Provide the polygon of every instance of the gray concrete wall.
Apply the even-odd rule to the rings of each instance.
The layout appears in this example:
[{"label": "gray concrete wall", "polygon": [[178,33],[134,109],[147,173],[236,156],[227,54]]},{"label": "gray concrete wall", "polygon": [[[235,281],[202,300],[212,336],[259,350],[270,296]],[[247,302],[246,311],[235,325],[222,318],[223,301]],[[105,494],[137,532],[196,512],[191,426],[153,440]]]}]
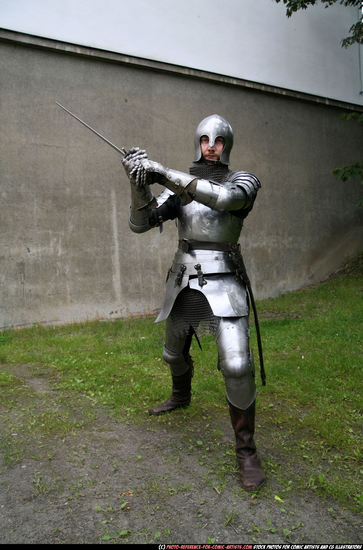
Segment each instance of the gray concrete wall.
[{"label": "gray concrete wall", "polygon": [[359,94],[363,87],[359,69],[363,48],[357,44],[347,49],[340,47],[351,26],[360,18],[358,6],[343,6],[338,3],[327,8],[318,1],[313,9],[299,10],[291,17],[286,17],[286,5],[269,0],[208,0],[207,10],[205,0],[186,0],[174,3],[170,10],[170,0],[106,0],[69,1],[59,0],[0,0],[1,23],[4,28],[55,40],[179,65],[287,88],[363,105],[363,96]]},{"label": "gray concrete wall", "polygon": [[193,155],[193,136],[196,125],[205,116],[217,112],[229,120],[234,128],[235,140],[231,166],[253,172],[261,179],[262,185],[254,209],[247,219],[241,241],[246,262],[257,298],[272,296],[321,280],[360,249],[362,240],[362,208],[357,207],[361,189],[359,182],[343,183],[334,179],[330,170],[359,160],[362,148],[362,132],[358,125],[340,118],[344,105],[268,88],[244,82],[186,70],[162,70],[162,66],[115,55],[54,43],[52,47],[25,46],[26,38],[17,43],[3,36],[0,48],[1,106],[0,239],[0,327],[22,326],[34,323],[65,323],[90,319],[104,319],[157,312],[162,302],[165,276],[176,247],[177,235],[174,222],[166,223],[162,235],[157,229],[141,235],[133,234],[128,227],[130,191],[118,154],[55,105],[55,100],[67,106],[119,146],[139,145],[147,149],[150,157],[178,170],[187,170]]}]

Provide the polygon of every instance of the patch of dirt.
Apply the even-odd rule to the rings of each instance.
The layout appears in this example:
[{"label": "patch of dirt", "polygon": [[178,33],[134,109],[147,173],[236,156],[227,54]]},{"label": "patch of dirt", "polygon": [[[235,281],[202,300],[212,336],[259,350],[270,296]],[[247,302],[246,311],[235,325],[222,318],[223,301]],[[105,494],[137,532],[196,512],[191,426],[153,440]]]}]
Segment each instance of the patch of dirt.
[{"label": "patch of dirt", "polygon": [[[18,463],[0,466],[0,528],[2,544],[119,543],[203,544],[294,543],[361,543],[361,519],[359,515],[341,507],[338,503],[321,498],[313,491],[299,490],[273,474],[277,464],[284,472],[295,468],[287,452],[276,448],[268,430],[264,427],[257,431],[257,443],[268,477],[268,484],[256,495],[246,493],[240,487],[235,463],[233,434],[227,411],[225,418],[211,415],[202,423],[188,418],[188,411],[169,414],[167,422],[145,415],[144,425],[127,424],[111,417],[102,407],[85,398],[67,399],[52,387],[51,376],[34,368],[19,365],[6,367],[7,371],[20,377],[32,388],[34,401],[39,410],[68,410],[71,417],[77,419],[78,426],[66,435],[36,436],[38,426],[34,428],[34,438],[29,442],[20,441],[26,450]],[[22,406],[20,402],[7,409],[8,418],[0,420],[2,434],[18,421]],[[10,431],[7,436],[21,439],[23,434]],[[83,417],[84,425],[78,424]]]},{"label": "patch of dirt", "polygon": [[361,253],[348,261],[342,265],[342,266],[329,276],[327,280],[335,279],[341,277],[352,276],[359,279],[362,275],[363,269],[363,254]]}]

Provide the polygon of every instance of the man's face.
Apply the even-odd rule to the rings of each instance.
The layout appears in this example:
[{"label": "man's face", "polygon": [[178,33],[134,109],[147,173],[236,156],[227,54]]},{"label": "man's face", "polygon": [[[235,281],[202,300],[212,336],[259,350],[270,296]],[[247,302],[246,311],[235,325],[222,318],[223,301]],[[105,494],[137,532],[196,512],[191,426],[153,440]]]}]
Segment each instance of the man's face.
[{"label": "man's face", "polygon": [[223,150],[224,146],[224,137],[217,137],[213,146],[210,146],[208,136],[201,136],[200,143],[202,155],[205,160],[215,161],[219,160]]}]

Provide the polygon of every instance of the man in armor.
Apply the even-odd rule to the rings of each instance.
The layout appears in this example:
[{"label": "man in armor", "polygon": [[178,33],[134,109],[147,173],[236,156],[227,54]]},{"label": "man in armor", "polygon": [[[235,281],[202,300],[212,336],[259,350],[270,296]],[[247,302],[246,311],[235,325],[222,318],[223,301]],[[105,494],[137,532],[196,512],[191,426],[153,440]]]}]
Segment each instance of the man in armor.
[{"label": "man in armor", "polygon": [[[162,225],[167,220],[178,219],[179,246],[168,274],[165,300],[156,322],[166,320],[166,333],[163,357],[170,367],[172,379],[172,394],[166,401],[149,410],[150,415],[159,415],[190,404],[193,363],[189,353],[193,335],[197,336],[197,330],[207,330],[214,334],[218,349],[218,369],[223,373],[230,416],[236,439],[236,452],[242,485],[248,491],[257,491],[266,480],[254,443],[256,387],[252,352],[249,347],[249,300],[246,288],[246,278],[238,243],[244,219],[252,209],[261,182],[253,175],[244,171],[229,171],[229,158],[233,143],[233,132],[229,122],[215,113],[202,120],[195,131],[195,157],[188,174],[167,168],[149,159],[146,152],[136,147],[127,152],[122,163],[131,183],[131,203],[129,224],[132,231],[141,233]],[[166,187],[160,196],[154,198],[150,187],[154,182]]]}]

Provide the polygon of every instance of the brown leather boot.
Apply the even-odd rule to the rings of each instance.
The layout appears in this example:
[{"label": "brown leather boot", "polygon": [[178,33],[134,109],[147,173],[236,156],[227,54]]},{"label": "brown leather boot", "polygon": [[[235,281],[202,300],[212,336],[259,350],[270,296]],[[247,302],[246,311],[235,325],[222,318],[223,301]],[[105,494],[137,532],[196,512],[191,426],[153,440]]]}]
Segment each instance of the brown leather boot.
[{"label": "brown leather boot", "polygon": [[166,401],[156,406],[148,411],[150,415],[160,415],[164,413],[169,412],[178,408],[184,408],[190,405],[191,397],[191,381],[193,374],[193,367],[191,366],[187,372],[180,376],[172,376],[172,394]]},{"label": "brown leather boot", "polygon": [[236,438],[236,454],[240,469],[240,475],[243,488],[247,491],[257,491],[265,484],[266,478],[259,459],[257,455],[256,446],[253,439],[255,428],[255,402],[252,403],[248,409],[244,410],[238,409],[228,402],[230,415]]}]

